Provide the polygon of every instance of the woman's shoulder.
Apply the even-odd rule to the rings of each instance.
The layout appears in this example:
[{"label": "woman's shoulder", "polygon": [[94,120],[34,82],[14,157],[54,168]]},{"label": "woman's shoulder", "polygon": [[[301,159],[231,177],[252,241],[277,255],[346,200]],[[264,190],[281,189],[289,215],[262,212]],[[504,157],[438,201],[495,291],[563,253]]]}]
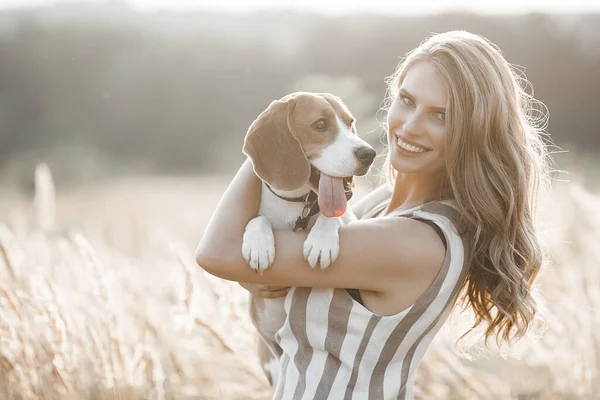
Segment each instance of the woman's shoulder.
[{"label": "woman's shoulder", "polygon": [[466,222],[456,202],[452,200],[446,200],[442,201],[438,201],[426,204],[409,214],[411,218],[421,220],[421,222],[429,221],[431,225],[435,224],[437,227],[437,233],[447,249],[455,257],[459,252],[464,255],[458,259],[466,259],[471,251],[471,242],[472,236],[467,228]]},{"label": "woman's shoulder", "polygon": [[465,224],[457,204],[453,199],[447,199],[449,200],[437,201],[425,204],[413,213],[413,215],[424,217],[428,219],[434,219],[441,216],[449,222],[453,228],[453,232],[461,236],[465,233]]},{"label": "woman's shoulder", "polygon": [[370,211],[375,207],[385,201],[390,199],[392,194],[393,190],[390,184],[387,182],[378,186],[365,195],[352,206],[352,212],[356,215],[357,219],[361,219],[364,215]]}]

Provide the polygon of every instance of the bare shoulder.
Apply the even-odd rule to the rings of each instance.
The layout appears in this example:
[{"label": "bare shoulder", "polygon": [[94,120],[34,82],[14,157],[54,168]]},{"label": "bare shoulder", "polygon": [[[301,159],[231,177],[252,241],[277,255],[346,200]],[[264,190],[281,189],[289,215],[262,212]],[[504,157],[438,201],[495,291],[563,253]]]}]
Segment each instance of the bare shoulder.
[{"label": "bare shoulder", "polygon": [[387,198],[391,196],[392,190],[391,186],[388,183],[384,183],[365,195],[352,206],[352,211],[359,220],[369,211],[374,207],[383,201]]},{"label": "bare shoulder", "polygon": [[[355,246],[355,251],[348,254],[364,266],[371,264],[379,265],[379,270],[375,265],[372,271],[373,286],[363,288],[383,293],[396,292],[400,289],[405,288],[417,289],[423,286],[423,290],[432,282],[442,268],[446,254],[446,247],[437,233],[431,226],[415,219],[397,216],[369,219],[356,222],[354,228],[351,223],[344,231],[340,233],[340,239],[347,231],[349,240],[348,246]],[[364,252],[364,256],[358,259],[360,252]],[[358,264],[355,268],[362,268]]]}]

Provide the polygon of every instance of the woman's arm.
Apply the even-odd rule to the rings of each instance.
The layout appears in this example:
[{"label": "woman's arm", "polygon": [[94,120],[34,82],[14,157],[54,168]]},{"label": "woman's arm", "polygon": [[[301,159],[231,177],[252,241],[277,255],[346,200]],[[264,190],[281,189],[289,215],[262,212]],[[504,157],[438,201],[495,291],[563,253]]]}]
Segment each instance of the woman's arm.
[{"label": "woman's arm", "polygon": [[196,256],[197,263],[208,272],[224,279],[247,283],[280,286],[299,286],[353,288],[377,291],[400,290],[408,284],[414,292],[414,285],[421,283],[427,286],[439,272],[445,255],[444,245],[434,230],[429,226],[413,219],[395,217],[360,220],[339,229],[340,252],[337,260],[327,270],[311,269],[303,254],[303,245],[307,235],[306,231],[274,230],[276,254],[274,264],[261,275],[256,274],[249,266],[242,255],[242,240],[246,224],[257,215],[261,183],[255,175],[250,161],[245,161],[221,199],[197,249]]},{"label": "woman's arm", "polygon": [[203,255],[202,260],[210,263],[214,260],[206,260],[206,256],[221,258],[222,255],[233,252],[242,257],[242,239],[245,228],[249,221],[257,216],[260,199],[261,181],[254,173],[252,162],[248,158],[242,165],[223,195],[220,200],[212,216],[202,237],[196,252],[197,257]]},{"label": "woman's arm", "polygon": [[255,296],[263,298],[276,298],[285,296],[291,288],[290,286],[275,286],[271,285],[251,284],[247,283],[239,282],[239,285]]}]

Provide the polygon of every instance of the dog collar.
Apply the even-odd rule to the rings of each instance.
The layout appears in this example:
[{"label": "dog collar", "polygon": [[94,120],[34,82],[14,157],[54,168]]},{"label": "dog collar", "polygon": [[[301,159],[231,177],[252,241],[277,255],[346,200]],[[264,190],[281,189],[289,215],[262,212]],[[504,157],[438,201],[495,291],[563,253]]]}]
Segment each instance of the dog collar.
[{"label": "dog collar", "polygon": [[308,193],[302,196],[298,197],[290,197],[282,196],[278,194],[272,189],[270,185],[265,182],[265,184],[270,191],[277,197],[283,200],[291,202],[306,202],[311,193],[315,193],[312,190]]},{"label": "dog collar", "polygon": [[[311,190],[309,193],[299,197],[288,197],[277,194],[267,182],[264,182],[268,189],[277,197],[283,200],[291,202],[307,202],[312,193],[315,197],[318,195]],[[311,166],[311,173],[309,181],[315,188],[318,188],[319,182],[319,172],[315,168]]]},{"label": "dog collar", "polygon": [[[288,197],[277,194],[268,183],[264,182],[268,189],[277,197],[283,200],[291,202],[304,202],[305,204],[300,216],[298,217],[292,230],[295,232],[299,229],[307,229],[310,218],[320,212],[320,208],[318,202],[318,195],[311,189],[308,194],[298,197]],[[319,174],[317,170],[313,167],[311,167],[311,175],[309,180],[314,186],[318,188]],[[346,198],[349,202],[353,194],[349,184],[345,191]]]}]

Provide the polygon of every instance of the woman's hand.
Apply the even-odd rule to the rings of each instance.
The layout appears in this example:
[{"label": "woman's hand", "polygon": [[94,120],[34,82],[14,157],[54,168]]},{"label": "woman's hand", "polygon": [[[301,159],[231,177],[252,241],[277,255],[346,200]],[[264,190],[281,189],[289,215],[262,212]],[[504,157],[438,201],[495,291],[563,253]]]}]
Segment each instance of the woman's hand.
[{"label": "woman's hand", "polygon": [[285,296],[289,291],[291,287],[287,286],[264,285],[260,284],[254,284],[239,282],[240,286],[241,286],[247,290],[253,295],[257,297],[264,298],[276,298]]}]

